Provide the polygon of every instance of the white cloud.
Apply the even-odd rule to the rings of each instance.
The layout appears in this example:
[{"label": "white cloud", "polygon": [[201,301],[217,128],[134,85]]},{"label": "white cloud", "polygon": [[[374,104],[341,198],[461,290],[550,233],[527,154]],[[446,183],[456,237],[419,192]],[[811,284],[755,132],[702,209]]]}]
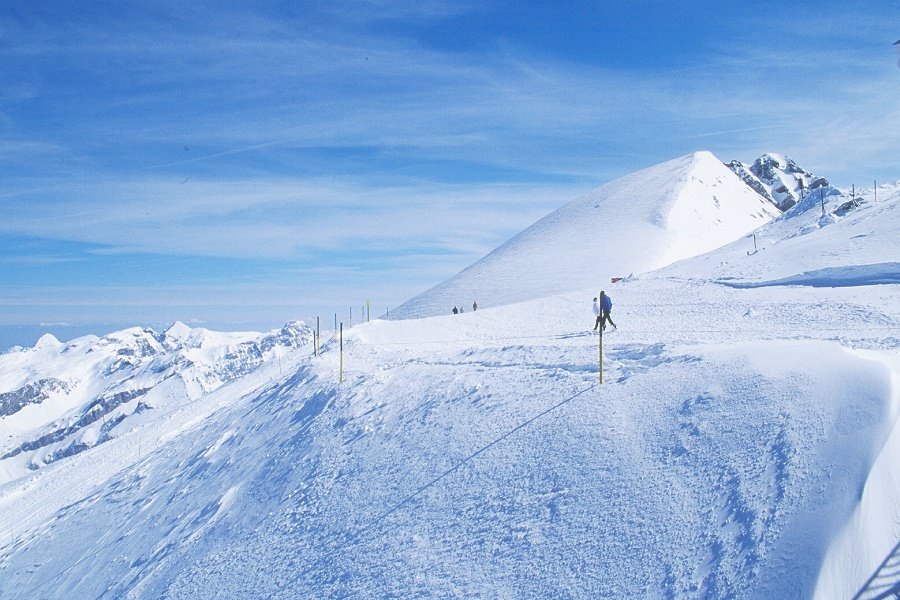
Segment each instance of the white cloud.
[{"label": "white cloud", "polygon": [[[0,161],[15,153],[19,162],[35,164],[36,176],[11,174],[0,182],[0,232],[99,244],[103,253],[144,253],[304,260],[345,251],[389,257],[431,247],[434,272],[474,260],[548,212],[613,177],[706,146],[724,159],[751,160],[766,150],[784,151],[818,174],[840,179],[873,167],[890,168],[900,141],[897,69],[879,70],[879,56],[819,43],[818,24],[805,17],[805,29],[759,17],[759,28],[677,68],[612,69],[530,55],[512,43],[497,42],[491,50],[440,51],[388,36],[352,35],[343,22],[320,28],[273,20],[243,12],[202,16],[202,9],[186,7],[181,24],[211,19],[202,30],[177,26],[163,33],[159,25],[114,34],[99,25],[17,32],[17,43],[0,48],[0,57],[39,59],[70,56],[79,73],[117,78],[119,92],[89,98],[107,118],[87,122],[63,118],[59,138],[0,141]],[[438,19],[456,7],[442,3],[387,3],[375,0],[347,18],[369,22],[395,18]],[[31,100],[59,91],[21,84],[16,87]],[[770,32],[786,44],[759,45],[760,35]],[[473,175],[466,184],[446,184],[470,167]],[[361,147],[372,153],[356,163],[347,157]],[[449,174],[435,173],[442,164],[455,165]],[[121,67],[110,72],[105,59]]]},{"label": "white cloud", "polygon": [[470,254],[488,249],[499,239],[513,234],[584,190],[574,186],[486,185],[429,185],[377,188],[335,180],[227,181],[192,182],[182,185],[159,178],[100,185],[83,184],[61,199],[51,193],[0,205],[0,232],[102,245],[97,253],[143,253],[260,258],[295,258],[326,250],[354,249],[375,251],[430,246],[448,253]]}]

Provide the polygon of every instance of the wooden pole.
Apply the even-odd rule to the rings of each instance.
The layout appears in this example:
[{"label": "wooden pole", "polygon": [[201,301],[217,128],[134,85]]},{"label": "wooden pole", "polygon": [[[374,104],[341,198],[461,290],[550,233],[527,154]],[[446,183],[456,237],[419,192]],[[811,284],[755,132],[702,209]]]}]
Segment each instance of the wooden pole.
[{"label": "wooden pole", "polygon": [[602,384],[603,382],[603,346],[602,342],[603,336],[603,324],[601,324],[598,341],[598,363],[599,383]]},{"label": "wooden pole", "polygon": [[316,356],[319,356],[320,350],[320,339],[321,341],[320,332],[320,320],[317,315],[316,322]]}]

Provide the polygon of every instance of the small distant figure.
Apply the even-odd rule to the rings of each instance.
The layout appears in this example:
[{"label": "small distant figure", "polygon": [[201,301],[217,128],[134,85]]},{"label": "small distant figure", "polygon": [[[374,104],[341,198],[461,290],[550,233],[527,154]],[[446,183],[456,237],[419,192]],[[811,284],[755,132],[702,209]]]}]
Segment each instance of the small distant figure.
[{"label": "small distant figure", "polygon": [[460,313],[463,313],[464,311],[463,307],[460,307],[459,310]]},{"label": "small distant figure", "polygon": [[473,302],[472,308],[473,312],[477,310],[477,302]]},{"label": "small distant figure", "polygon": [[452,310],[452,313],[455,315],[459,313],[459,311],[457,307],[455,305]]}]

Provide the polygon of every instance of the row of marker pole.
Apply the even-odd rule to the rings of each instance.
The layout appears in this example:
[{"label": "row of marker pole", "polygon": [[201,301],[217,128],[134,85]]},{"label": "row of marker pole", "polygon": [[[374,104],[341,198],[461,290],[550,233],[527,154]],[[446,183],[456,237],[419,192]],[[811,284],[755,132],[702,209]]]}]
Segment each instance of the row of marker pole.
[{"label": "row of marker pole", "polygon": [[[339,336],[340,359],[339,357],[339,382],[343,383],[343,321],[338,326],[335,314],[335,329]],[[314,354],[317,358],[321,352],[321,342],[320,319],[317,315],[316,320],[316,327],[313,333],[314,339]]]},{"label": "row of marker pole", "polygon": [[[335,312],[335,330],[339,335],[339,383],[343,383],[343,322],[337,323],[337,315]],[[599,383],[603,384],[603,332],[600,328],[598,339],[598,371]],[[314,332],[314,350],[316,358],[320,355],[321,349],[320,318],[316,316],[316,328]],[[351,323],[352,321],[352,306],[351,308]]]},{"label": "row of marker pole", "polygon": [[[334,331],[339,335],[339,347],[340,351],[339,364],[339,382],[343,383],[343,322],[338,323],[337,316],[337,312],[334,315]],[[314,331],[314,353],[317,358],[321,354],[321,338],[320,319],[317,315],[316,320],[316,327]],[[363,308],[363,313],[366,317],[367,323],[370,319],[371,313],[371,302],[368,300]],[[349,308],[349,321],[352,325],[352,305]],[[386,314],[390,311],[388,308]]]},{"label": "row of marker pole", "polygon": [[[339,342],[340,348],[340,364],[339,381],[343,383],[343,321],[338,325],[337,316],[335,312],[335,332],[339,331],[340,338]],[[598,370],[599,384],[603,383],[603,336],[601,328],[598,340]],[[315,344],[315,356],[319,356],[320,352],[320,326],[319,317],[316,317]],[[371,302],[368,300],[363,308],[363,313],[366,317],[367,322],[370,318],[370,310]],[[874,194],[873,201],[877,202],[877,181],[873,182]],[[350,306],[349,315],[349,321],[352,327],[352,306]],[[822,198],[823,210],[824,212],[824,198]],[[755,234],[754,236],[754,246],[756,243]],[[855,198],[855,188],[852,196]]]}]

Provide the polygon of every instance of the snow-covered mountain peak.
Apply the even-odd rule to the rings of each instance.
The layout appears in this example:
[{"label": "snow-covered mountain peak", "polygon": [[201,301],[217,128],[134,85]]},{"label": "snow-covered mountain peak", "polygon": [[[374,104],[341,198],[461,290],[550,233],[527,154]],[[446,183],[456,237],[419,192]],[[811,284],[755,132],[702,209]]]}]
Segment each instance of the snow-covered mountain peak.
[{"label": "snow-covered mountain peak", "polygon": [[58,348],[62,346],[61,342],[54,336],[50,333],[46,333],[39,338],[36,343],[34,348]]},{"label": "snow-covered mountain peak", "polygon": [[175,321],[161,336],[164,343],[169,349],[196,349],[217,347],[229,342],[237,343],[246,338],[254,338],[258,336],[257,332],[235,333],[228,333],[213,331],[203,327],[191,327],[180,321]]},{"label": "snow-covered mountain peak", "polygon": [[274,336],[281,342],[295,342],[303,338],[310,333],[310,329],[309,327],[305,322],[298,320],[288,321]]},{"label": "snow-covered mountain peak", "polygon": [[133,327],[108,334],[100,338],[91,345],[87,352],[96,351],[105,348],[111,348],[116,355],[121,356],[147,357],[162,353],[165,349],[161,342],[161,337],[150,328]]},{"label": "snow-covered mountain peak", "polygon": [[769,202],[751,190],[709,151],[698,151],[617,179],[571,202],[545,217],[457,275],[392,311],[392,319],[448,313],[454,305],[470,306],[476,300],[481,308],[512,303],[596,286],[612,277],[653,270],[683,259],[701,254],[735,240],[777,217],[779,213]]},{"label": "snow-covered mountain peak", "polygon": [[166,340],[179,340],[188,337],[193,329],[181,321],[176,321],[164,331],[164,336]]},{"label": "snow-covered mountain peak", "polygon": [[783,154],[771,152],[767,152],[758,158],[753,164],[752,169],[758,176],[770,178],[776,176],[777,171],[781,171],[791,173],[797,173],[810,174],[798,166],[794,160]]},{"label": "snow-covered mountain peak", "polygon": [[825,178],[816,176],[801,167],[791,158],[783,154],[768,152],[759,157],[751,165],[735,160],[726,165],[750,187],[759,194],[768,199],[782,211],[788,211],[817,190],[824,196],[840,193]]}]

